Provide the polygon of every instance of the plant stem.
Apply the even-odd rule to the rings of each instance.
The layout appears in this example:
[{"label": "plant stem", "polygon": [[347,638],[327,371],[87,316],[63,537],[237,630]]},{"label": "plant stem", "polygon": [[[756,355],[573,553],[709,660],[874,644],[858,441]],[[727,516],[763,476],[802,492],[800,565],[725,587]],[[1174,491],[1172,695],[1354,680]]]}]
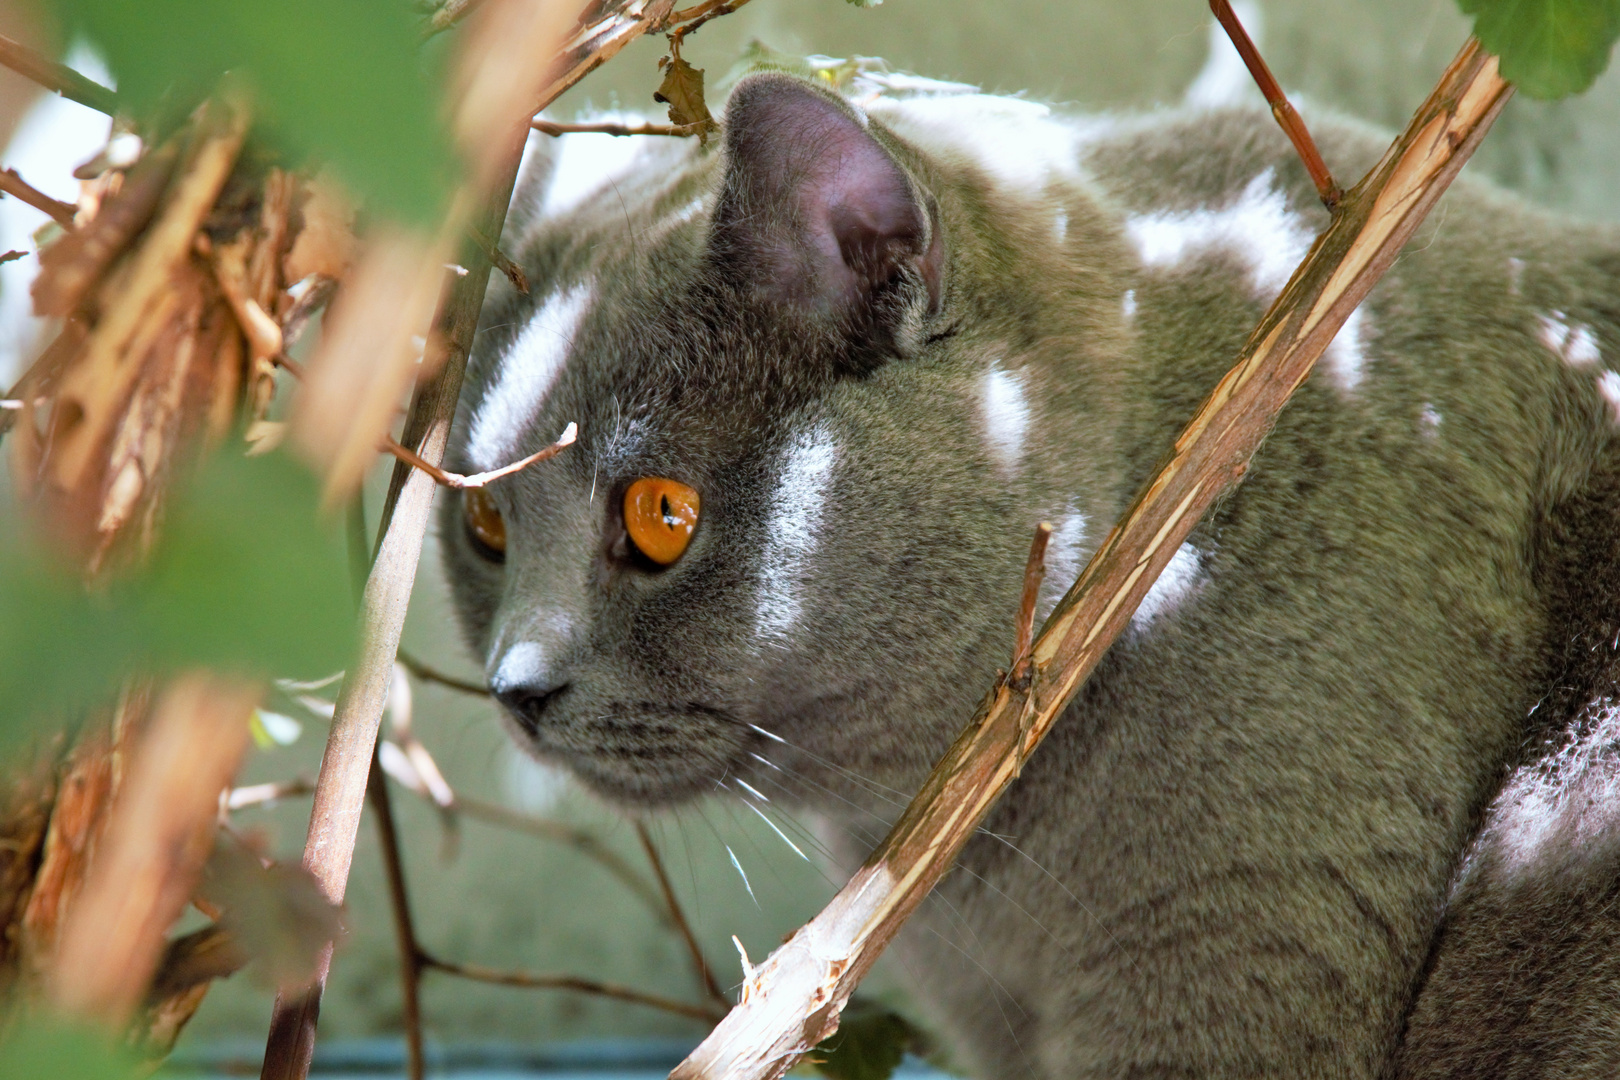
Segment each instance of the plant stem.
[{"label": "plant stem", "polygon": [[23,180],[14,169],[0,170],[0,192],[10,195],[30,206],[43,212],[65,228],[73,228],[76,207],[48,196]]},{"label": "plant stem", "polygon": [[414,928],[398,835],[387,785],[387,777],[374,757],[369,777],[368,796],[375,813],[388,887],[400,961],[403,1023],[406,1037],[408,1080],[424,1080],[424,1064],[420,996],[422,957]]},{"label": "plant stem", "polygon": [[1211,8],[1270,105],[1274,117],[1294,146],[1314,184],[1323,203],[1330,212],[1335,210],[1343,196],[1303,121],[1283,91],[1227,0],[1209,0]]},{"label": "plant stem", "polygon": [[44,87],[88,107],[110,115],[117,111],[117,97],[114,91],[8,37],[0,36],[0,64],[12,69]]},{"label": "plant stem", "polygon": [[638,820],[635,824],[635,830],[658,882],[671,920],[687,949],[700,985],[704,992],[724,1010],[729,1010],[732,1004],[716,981],[712,969],[698,944],[671,885],[660,855],[649,834],[644,823]]},{"label": "plant stem", "polygon": [[[342,903],[380,723],[436,486],[431,476],[401,463],[395,466],[380,522],[377,546],[361,604],[361,644],[356,662],[348,669],[337,705],[317,785],[303,861],[334,905]],[[429,463],[442,462],[465,366],[492,265],[475,244],[468,243],[461,261],[469,273],[451,278],[435,318],[432,340],[442,341],[446,356],[435,376],[417,387],[406,422],[403,442]],[[321,997],[332,954],[328,944],[316,981],[302,992],[277,995],[260,1080],[303,1080],[309,1070]],[[526,129],[515,129],[498,182],[487,196],[476,225],[488,234],[499,236],[515,181]]]},{"label": "plant stem", "polygon": [[608,997],[643,1005],[711,1023],[722,1014],[713,1009],[647,993],[615,984],[571,975],[530,973],[495,969],[475,964],[446,961],[425,953],[421,957],[423,967],[481,982],[514,987],[545,989],[562,989]]},{"label": "plant stem", "polygon": [[426,664],[403,650],[399,650],[397,659],[411,674],[424,681],[438,684],[465,694],[489,698],[490,692],[484,685],[448,675]]},{"label": "plant stem", "polygon": [[654,124],[628,125],[612,123],[555,123],[543,120],[532,120],[530,124],[532,129],[550,136],[578,133],[602,134],[619,137],[634,136],[656,136],[687,137],[697,135],[709,126],[702,122],[678,125],[666,124]]}]

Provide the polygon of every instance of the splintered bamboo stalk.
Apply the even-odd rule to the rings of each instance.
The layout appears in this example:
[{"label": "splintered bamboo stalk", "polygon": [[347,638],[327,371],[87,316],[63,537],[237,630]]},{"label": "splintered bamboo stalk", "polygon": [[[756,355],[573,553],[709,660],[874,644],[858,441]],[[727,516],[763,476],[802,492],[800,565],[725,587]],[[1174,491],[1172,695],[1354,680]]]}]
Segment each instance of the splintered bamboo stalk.
[{"label": "splintered bamboo stalk", "polygon": [[1000,680],[881,844],[828,906],[746,976],[740,1003],[671,1075],[672,1080],[773,1080],[836,1030],[843,1006],[884,948],[933,887],[1126,623],[1165,564],[1213,502],[1240,479],[1278,413],[1356,306],[1365,298],[1474,150],[1513,90],[1499,75],[1496,60],[1471,38],[1382,160],[1340,203],[1332,221],[1251,336],[1234,367],[1224,376],[1050,618],[1034,645],[1034,677],[1026,693]]},{"label": "splintered bamboo stalk", "polygon": [[[381,520],[378,544],[360,604],[361,642],[358,657],[345,676],[318,779],[304,853],[304,865],[316,876],[326,897],[337,905],[344,896],[382,712],[393,675],[394,661],[428,523],[436,483],[427,473],[399,462],[395,468]],[[452,277],[436,315],[431,340],[443,342],[444,360],[434,377],[417,388],[402,438],[423,459],[436,463],[443,460],[463,374],[491,268],[490,260],[470,242],[461,261],[468,274]],[[302,992],[277,996],[260,1080],[302,1080],[309,1070],[321,997],[332,957],[329,943],[320,963],[317,980]],[[525,130],[515,129],[502,179],[488,195],[475,227],[499,236],[521,157]]]}]

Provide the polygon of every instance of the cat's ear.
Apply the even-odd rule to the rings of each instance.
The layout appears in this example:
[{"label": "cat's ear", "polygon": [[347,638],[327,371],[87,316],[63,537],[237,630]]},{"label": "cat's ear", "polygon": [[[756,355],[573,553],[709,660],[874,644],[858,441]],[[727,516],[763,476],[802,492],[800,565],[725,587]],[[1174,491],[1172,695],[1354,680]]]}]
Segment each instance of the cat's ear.
[{"label": "cat's ear", "polygon": [[869,129],[866,119],[846,102],[800,79],[780,74],[761,74],[742,80],[730,97],[725,114],[725,174],[710,241],[721,269],[751,292],[774,302],[793,305],[812,316],[829,316],[857,331],[939,308],[944,249],[935,209],[909,173]]}]

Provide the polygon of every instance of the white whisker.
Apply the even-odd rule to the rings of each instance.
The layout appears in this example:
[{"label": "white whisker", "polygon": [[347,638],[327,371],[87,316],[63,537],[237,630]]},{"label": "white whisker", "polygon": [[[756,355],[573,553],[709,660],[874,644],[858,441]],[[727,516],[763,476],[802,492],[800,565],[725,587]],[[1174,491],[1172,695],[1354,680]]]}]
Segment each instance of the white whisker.
[{"label": "white whisker", "polygon": [[779,838],[806,862],[810,862],[808,856],[758,807],[744,800],[744,804],[765,822]]},{"label": "white whisker", "polygon": [[[899,808],[903,809],[911,799],[910,795],[864,777],[833,762],[820,757],[812,752],[756,725],[749,724],[753,730],[803,755],[814,763],[838,773],[845,778],[868,788],[870,793]],[[885,794],[895,798],[884,798]]]},{"label": "white whisker", "polygon": [[734,852],[729,845],[724,845],[733,866],[739,875],[748,893],[758,907],[762,909],[747,876]]},{"label": "white whisker", "polygon": [[736,783],[760,800],[764,802],[770,802],[769,798],[740,778],[736,778]]}]

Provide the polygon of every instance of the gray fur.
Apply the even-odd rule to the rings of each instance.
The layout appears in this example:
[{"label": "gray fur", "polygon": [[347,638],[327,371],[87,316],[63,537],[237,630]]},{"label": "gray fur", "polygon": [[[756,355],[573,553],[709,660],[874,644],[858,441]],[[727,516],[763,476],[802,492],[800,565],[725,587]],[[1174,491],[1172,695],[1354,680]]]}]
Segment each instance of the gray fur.
[{"label": "gray fur", "polygon": [[[1538,213],[1466,178],[1447,196],[1364,307],[1358,349],[1306,381],[1239,489],[1193,532],[1182,578],[1110,653],[899,946],[960,1065],[982,1076],[1600,1076],[1620,1060],[1620,833],[1611,828],[1613,662],[1620,620],[1620,445],[1600,382],[1620,354],[1620,237]],[[1032,189],[1003,186],[969,154],[910,142],[906,116],[874,106],[867,137],[899,166],[915,208],[847,285],[809,242],[815,213],[790,200],[868,150],[849,133],[857,115],[825,92],[776,74],[744,81],[733,95],[722,149],[669,148],[562,217],[532,217],[515,239],[535,295],[496,292],[478,340],[450,465],[468,471],[504,463],[467,457],[466,434],[524,325],[548,298],[587,280],[594,292],[559,375],[510,451],[528,453],[577,420],[580,446],[493,486],[510,538],[504,566],[471,549],[456,498],[444,504],[443,546],[466,635],[499,691],[549,693],[513,734],[608,797],[635,806],[671,804],[734,776],[770,788],[769,759],[801,779],[805,806],[862,829],[893,808],[849,794],[848,773],[895,791],[913,790],[1006,662],[1024,555],[1036,521],[1083,514],[1074,561],[1083,562],[1238,350],[1269,299],[1243,229],[1145,265],[1142,222],[1195,231],[1207,213],[1293,221],[1309,237],[1326,222],[1302,170],[1263,112],[1178,113],[1094,129],[1074,142],[1077,168]],[[617,502],[639,476],[673,476],[702,493],[702,521],[684,558],[662,572],[625,558]],[[1328,160],[1346,177],[1375,160],[1385,136],[1317,117]],[[1524,815],[1556,810],[1527,859]],[[989,378],[1006,407],[985,413]]]}]

